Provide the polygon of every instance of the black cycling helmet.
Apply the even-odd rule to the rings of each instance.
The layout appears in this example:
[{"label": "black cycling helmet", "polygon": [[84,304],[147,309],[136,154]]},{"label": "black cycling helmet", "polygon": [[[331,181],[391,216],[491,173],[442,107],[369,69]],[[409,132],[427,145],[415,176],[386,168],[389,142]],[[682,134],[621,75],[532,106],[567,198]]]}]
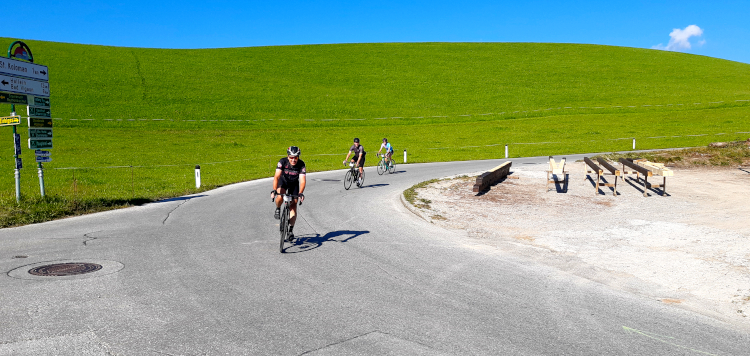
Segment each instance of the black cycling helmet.
[{"label": "black cycling helmet", "polygon": [[382,141],[387,143],[388,142],[387,138],[383,138],[383,140]]},{"label": "black cycling helmet", "polygon": [[355,143],[359,143],[360,142],[359,138],[354,138],[353,142]]},{"label": "black cycling helmet", "polygon": [[301,154],[301,150],[296,146],[292,146],[287,149],[287,155],[293,157],[297,157]]}]

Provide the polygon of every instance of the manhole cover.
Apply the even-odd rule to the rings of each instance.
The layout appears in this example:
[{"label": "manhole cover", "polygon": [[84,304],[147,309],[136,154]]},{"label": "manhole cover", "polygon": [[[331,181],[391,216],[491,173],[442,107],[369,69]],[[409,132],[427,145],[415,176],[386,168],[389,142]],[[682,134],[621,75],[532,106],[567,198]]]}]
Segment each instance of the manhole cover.
[{"label": "manhole cover", "polygon": [[53,276],[57,277],[84,274],[97,271],[102,269],[102,265],[91,263],[85,263],[73,262],[71,263],[62,263],[46,265],[33,268],[28,271],[28,273],[38,276]]},{"label": "manhole cover", "polygon": [[8,272],[9,276],[14,278],[32,280],[60,281],[66,280],[96,278],[118,272],[125,267],[122,263],[115,261],[95,259],[82,261],[78,259],[73,260],[63,260],[39,262],[18,267]]}]

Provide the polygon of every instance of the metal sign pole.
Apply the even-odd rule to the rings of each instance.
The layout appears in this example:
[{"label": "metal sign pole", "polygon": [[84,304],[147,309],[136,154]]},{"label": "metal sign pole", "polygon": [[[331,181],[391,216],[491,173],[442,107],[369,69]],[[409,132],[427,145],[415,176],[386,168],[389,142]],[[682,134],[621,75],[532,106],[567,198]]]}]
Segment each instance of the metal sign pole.
[{"label": "metal sign pole", "polygon": [[[18,156],[20,152],[19,152],[14,148],[14,163],[15,167],[14,171],[15,185],[16,199],[17,203],[20,203],[21,196],[20,183],[20,169],[19,165],[20,159]],[[14,124],[13,129],[14,146],[18,135],[16,126]],[[15,116],[15,104],[11,104],[11,116]]]}]

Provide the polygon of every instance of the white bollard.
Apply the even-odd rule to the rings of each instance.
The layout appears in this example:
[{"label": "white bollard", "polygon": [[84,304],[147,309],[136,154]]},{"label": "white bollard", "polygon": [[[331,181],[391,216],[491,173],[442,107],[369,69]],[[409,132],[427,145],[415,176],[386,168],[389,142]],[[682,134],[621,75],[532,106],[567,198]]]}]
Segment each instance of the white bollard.
[{"label": "white bollard", "polygon": [[197,165],[195,167],[195,177],[196,181],[195,186],[196,184],[196,189],[199,188],[200,188],[201,184],[200,167],[201,166]]},{"label": "white bollard", "polygon": [[404,150],[404,157],[403,162],[406,163],[407,163],[407,152],[408,151]]},{"label": "white bollard", "polygon": [[637,149],[636,148],[636,140],[637,139],[633,138],[633,150]]},{"label": "white bollard", "polygon": [[508,145],[505,145],[505,158],[507,159],[509,157],[508,152]]}]

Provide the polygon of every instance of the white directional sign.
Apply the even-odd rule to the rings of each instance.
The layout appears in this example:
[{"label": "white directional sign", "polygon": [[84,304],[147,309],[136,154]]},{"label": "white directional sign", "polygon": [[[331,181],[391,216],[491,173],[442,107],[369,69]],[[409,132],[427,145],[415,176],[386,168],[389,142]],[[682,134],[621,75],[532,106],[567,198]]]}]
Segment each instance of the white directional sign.
[{"label": "white directional sign", "polygon": [[36,162],[40,162],[42,163],[49,162],[51,161],[51,157],[47,156],[36,156]]},{"label": "white directional sign", "polygon": [[12,92],[14,93],[27,94],[42,97],[50,97],[50,92],[49,83],[47,82],[10,76],[4,74],[0,74],[0,91]]},{"label": "white directional sign", "polygon": [[50,151],[36,150],[35,151],[35,155],[38,156],[43,157],[47,157],[51,155],[51,153]]},{"label": "white directional sign", "polygon": [[0,73],[5,73],[14,76],[18,76],[35,79],[42,81],[48,81],[48,67],[43,65],[36,64],[17,60],[0,57]]}]

